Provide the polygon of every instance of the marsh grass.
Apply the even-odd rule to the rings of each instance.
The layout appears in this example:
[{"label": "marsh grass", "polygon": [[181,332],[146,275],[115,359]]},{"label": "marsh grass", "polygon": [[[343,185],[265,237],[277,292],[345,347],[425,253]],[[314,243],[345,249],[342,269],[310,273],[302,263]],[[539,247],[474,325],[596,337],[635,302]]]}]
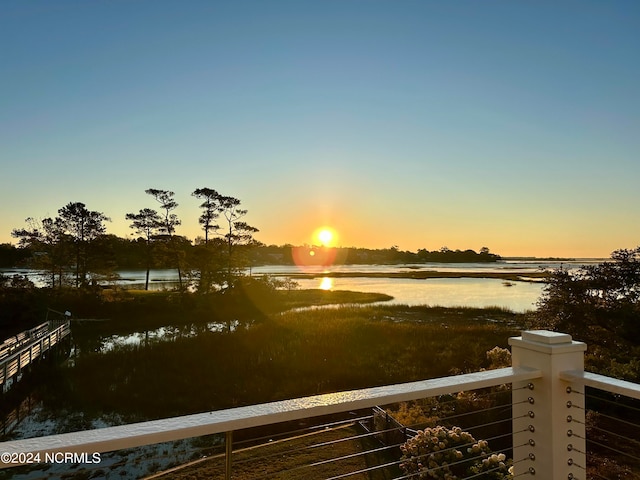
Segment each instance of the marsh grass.
[{"label": "marsh grass", "polygon": [[387,301],[394,298],[388,295],[379,293],[358,292],[338,290],[302,289],[304,290],[281,291],[277,291],[277,297],[276,301],[278,306],[277,311],[284,311],[302,307],[344,304],[364,304]]},{"label": "marsh grass", "polygon": [[82,355],[75,359],[75,366],[58,370],[59,379],[45,396],[52,407],[76,409],[97,414],[116,413],[137,419],[147,419],[212,410],[331,392],[412,381],[479,369],[487,365],[486,352],[496,346],[505,347],[509,336],[519,333],[517,325],[521,316],[504,310],[430,308],[374,305],[286,312],[268,316],[262,321],[233,332],[204,332],[197,336],[152,344],[120,347],[106,353]]},{"label": "marsh grass", "polygon": [[168,326],[177,327],[205,325],[209,323],[226,323],[234,320],[243,323],[252,323],[262,321],[269,315],[300,307],[332,305],[352,303],[362,304],[385,301],[393,298],[385,294],[347,291],[325,291],[317,289],[282,291],[270,289],[259,284],[249,286],[227,294],[200,295],[166,291],[121,290],[116,291],[106,290],[91,303],[66,298],[66,308],[72,310],[75,318],[86,318],[104,320],[88,322],[80,321],[75,323],[75,333],[85,337],[95,337],[117,334],[121,335]]}]

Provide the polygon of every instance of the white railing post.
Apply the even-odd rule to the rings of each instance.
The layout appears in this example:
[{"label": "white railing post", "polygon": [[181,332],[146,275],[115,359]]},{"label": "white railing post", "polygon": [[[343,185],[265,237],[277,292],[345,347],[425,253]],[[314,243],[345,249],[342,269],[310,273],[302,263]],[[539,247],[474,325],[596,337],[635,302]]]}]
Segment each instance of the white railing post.
[{"label": "white railing post", "polygon": [[573,341],[570,335],[543,330],[523,332],[521,337],[510,338],[513,367],[530,367],[542,371],[542,378],[513,384],[513,422],[514,476],[529,474],[544,480],[585,479],[585,466],[584,395],[577,399],[566,390],[571,384],[559,378],[562,371],[584,371],[585,343]]}]

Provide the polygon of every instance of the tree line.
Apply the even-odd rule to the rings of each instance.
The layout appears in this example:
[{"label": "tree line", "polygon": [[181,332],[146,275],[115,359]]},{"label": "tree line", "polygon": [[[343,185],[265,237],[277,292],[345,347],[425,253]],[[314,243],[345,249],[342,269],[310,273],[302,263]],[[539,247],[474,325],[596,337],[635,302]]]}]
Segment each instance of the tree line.
[{"label": "tree line", "polygon": [[67,287],[86,288],[106,279],[115,278],[115,270],[125,268],[146,269],[145,289],[149,288],[149,271],[155,268],[171,268],[177,270],[179,288],[184,289],[187,284],[194,285],[199,292],[210,292],[232,287],[239,276],[253,265],[299,263],[302,250],[305,262],[320,264],[328,258],[334,263],[359,264],[376,264],[443,262],[494,262],[502,258],[483,246],[477,254],[474,250],[450,250],[446,246],[436,251],[421,249],[416,252],[403,251],[394,246],[386,249],[303,247],[264,245],[253,237],[260,230],[243,220],[248,212],[237,197],[223,195],[211,188],[197,188],[191,194],[199,203],[200,214],[198,220],[203,233],[193,241],[177,233],[182,221],[175,212],[178,206],[174,191],[150,188],[144,191],[150,196],[150,205],[124,215],[135,235],[135,239],[126,239],[107,233],[106,224],[112,220],[102,212],[90,210],[83,202],[71,202],[58,210],[57,216],[40,219],[26,218],[26,226],[12,230],[12,236],[18,240],[18,247],[8,244],[0,244],[0,267],[25,266],[44,270],[48,287]]},{"label": "tree line", "polygon": [[149,285],[149,271],[153,268],[175,268],[178,273],[180,290],[186,287],[185,276],[202,292],[231,287],[236,277],[248,264],[248,250],[259,243],[252,237],[259,230],[242,220],[249,211],[241,208],[241,201],[235,197],[223,195],[210,188],[197,188],[191,195],[201,201],[199,222],[205,235],[196,239],[195,244],[175,232],[182,221],[175,212],[178,205],[173,191],[151,188],[144,191],[155,200],[156,208],[146,207],[125,216],[138,236],[133,242],[106,233],[106,223],[111,220],[104,213],[90,210],[83,202],[72,202],[59,209],[57,217],[40,219],[26,218],[26,227],[14,229],[11,236],[18,239],[18,250],[30,252],[29,257],[7,250],[13,259],[29,259],[29,266],[45,270],[50,287],[73,286],[77,288],[85,288],[96,284],[98,279],[108,278],[116,268],[125,266],[146,268],[145,290]]}]

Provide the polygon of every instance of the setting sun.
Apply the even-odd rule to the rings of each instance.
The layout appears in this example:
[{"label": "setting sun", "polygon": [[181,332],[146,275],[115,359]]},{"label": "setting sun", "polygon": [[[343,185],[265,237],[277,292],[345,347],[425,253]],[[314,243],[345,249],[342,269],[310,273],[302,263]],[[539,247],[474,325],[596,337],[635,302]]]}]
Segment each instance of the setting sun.
[{"label": "setting sun", "polygon": [[326,245],[330,243],[333,237],[333,235],[331,231],[324,229],[319,232],[318,237],[322,244]]},{"label": "setting sun", "polygon": [[334,244],[336,237],[335,231],[333,229],[326,227],[322,227],[315,232],[314,239],[319,242],[321,246],[328,247]]}]

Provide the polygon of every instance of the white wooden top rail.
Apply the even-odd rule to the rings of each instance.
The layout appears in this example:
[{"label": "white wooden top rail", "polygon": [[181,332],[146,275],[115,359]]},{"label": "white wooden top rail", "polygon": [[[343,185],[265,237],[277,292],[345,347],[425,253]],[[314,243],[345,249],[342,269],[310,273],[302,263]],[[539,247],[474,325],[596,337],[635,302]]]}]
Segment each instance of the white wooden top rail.
[{"label": "white wooden top rail", "polygon": [[[231,431],[370,407],[495,386],[500,384],[532,380],[542,377],[539,370],[522,367],[500,369],[394,385],[362,389],[300,398],[282,401],[145,422],[0,443],[0,452],[39,453],[67,452],[84,453],[105,452],[206,435]],[[0,468],[10,466],[0,463]]]},{"label": "white wooden top rail", "polygon": [[584,385],[617,394],[619,394],[636,399],[640,399],[640,385],[626,381],[617,379],[593,373],[581,371],[565,371],[560,373],[560,378],[567,381],[584,384]]}]

